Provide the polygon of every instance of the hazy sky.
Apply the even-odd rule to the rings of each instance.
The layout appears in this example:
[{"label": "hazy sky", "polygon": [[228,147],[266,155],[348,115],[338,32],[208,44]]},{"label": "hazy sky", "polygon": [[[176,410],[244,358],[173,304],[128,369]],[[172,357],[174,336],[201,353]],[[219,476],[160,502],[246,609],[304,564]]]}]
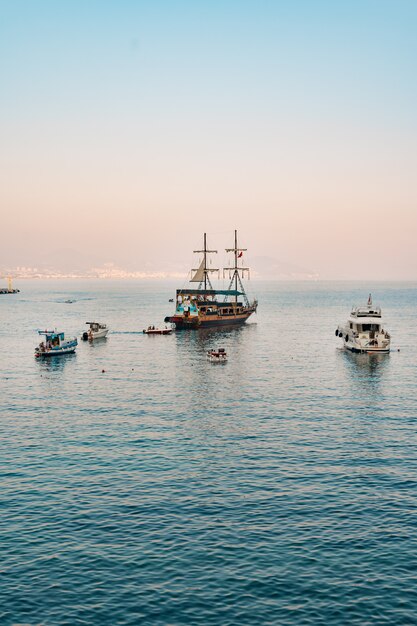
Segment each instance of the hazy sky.
[{"label": "hazy sky", "polygon": [[318,272],[323,278],[390,278],[417,279],[417,3],[413,0],[274,0],[202,0],[184,1],[96,0],[41,1],[0,0],[0,198],[1,220],[0,267],[52,263],[65,269],[111,262],[133,270],[175,269],[187,264],[204,231],[223,240],[236,226],[253,257],[266,256]]}]

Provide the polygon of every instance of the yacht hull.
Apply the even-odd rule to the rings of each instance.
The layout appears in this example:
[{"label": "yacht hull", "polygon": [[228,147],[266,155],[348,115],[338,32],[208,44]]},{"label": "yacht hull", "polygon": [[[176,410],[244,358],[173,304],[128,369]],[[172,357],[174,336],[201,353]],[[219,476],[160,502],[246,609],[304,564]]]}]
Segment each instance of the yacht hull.
[{"label": "yacht hull", "polygon": [[371,348],[373,347],[365,348],[360,348],[353,346],[346,346],[345,344],[344,348],[349,351],[353,353],[366,354],[389,354],[390,352],[390,348]]}]

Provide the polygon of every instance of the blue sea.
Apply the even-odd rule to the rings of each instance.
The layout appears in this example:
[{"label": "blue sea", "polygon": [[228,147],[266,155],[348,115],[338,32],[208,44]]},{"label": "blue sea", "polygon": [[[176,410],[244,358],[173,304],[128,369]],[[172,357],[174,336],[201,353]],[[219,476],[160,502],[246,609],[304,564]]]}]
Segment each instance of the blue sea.
[{"label": "blue sea", "polygon": [[[402,283],[250,283],[252,294],[259,298],[259,312],[241,329],[181,332],[168,336],[145,337],[141,330],[151,324],[159,325],[172,310],[175,285],[169,281],[19,281],[20,294],[0,296],[0,471],[0,626],[151,625],[397,626],[417,623],[417,284]],[[380,304],[393,342],[390,356],[353,355],[343,351],[333,331],[347,318],[351,305],[365,303],[371,289],[375,304]],[[76,354],[48,361],[34,359],[37,329],[56,327],[79,337],[87,321],[104,321],[112,328],[107,339],[92,344],[80,342]],[[208,348],[225,347],[230,359],[224,366],[207,362],[205,355]]]}]

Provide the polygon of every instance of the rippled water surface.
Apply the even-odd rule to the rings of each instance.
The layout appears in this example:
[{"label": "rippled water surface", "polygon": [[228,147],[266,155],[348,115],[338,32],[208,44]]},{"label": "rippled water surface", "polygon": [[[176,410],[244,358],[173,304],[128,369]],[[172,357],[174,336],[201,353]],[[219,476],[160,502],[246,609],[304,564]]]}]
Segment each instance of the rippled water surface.
[{"label": "rippled water surface", "polygon": [[[346,319],[352,304],[366,303],[369,286],[360,284],[253,283],[260,302],[258,315],[240,330],[184,332],[165,337],[145,337],[140,331],[150,323],[158,324],[171,310],[175,285],[160,282],[20,282],[21,294],[0,297],[1,395],[0,420],[0,624],[56,625],[61,624],[260,625],[416,624],[417,584],[417,324],[417,285],[408,284],[379,284],[373,289],[374,301],[381,304],[394,351],[388,356],[353,355],[341,351],[333,330]],[[39,363],[33,356],[38,328],[56,326],[78,337],[89,319],[107,322],[112,330],[107,339],[92,345],[81,342],[75,355]],[[217,366],[206,362],[205,351],[223,345],[229,353],[229,363]]]}]

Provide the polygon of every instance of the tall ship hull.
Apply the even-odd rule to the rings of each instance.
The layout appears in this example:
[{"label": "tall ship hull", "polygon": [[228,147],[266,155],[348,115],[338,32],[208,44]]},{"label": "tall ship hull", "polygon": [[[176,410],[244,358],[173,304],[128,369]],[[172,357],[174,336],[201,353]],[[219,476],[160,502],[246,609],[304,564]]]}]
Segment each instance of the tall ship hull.
[{"label": "tall ship hull", "polygon": [[190,282],[199,283],[198,289],[190,288],[176,289],[176,309],[174,314],[165,318],[165,322],[175,324],[176,329],[180,330],[184,329],[213,328],[231,326],[238,326],[244,324],[252,314],[256,312],[258,303],[255,299],[250,303],[243,286],[242,279],[249,269],[238,263],[246,249],[239,248],[237,242],[237,234],[235,230],[235,247],[225,250],[234,255],[234,266],[223,268],[223,272],[229,273],[230,284],[228,289],[214,289],[210,280],[209,274],[220,270],[207,267],[207,255],[218,251],[207,249],[206,234],[204,234],[204,246],[202,250],[194,251],[203,255],[199,268],[195,269]]},{"label": "tall ship hull", "polygon": [[[196,310],[192,314],[188,314],[182,310],[181,302],[174,315],[165,317],[165,322],[174,323],[177,329],[185,329],[217,327],[222,326],[243,325],[256,310],[256,305],[245,306],[239,301],[237,307],[229,306],[226,307],[224,302],[198,300],[196,301],[191,301]],[[186,293],[182,290],[177,290],[177,303],[179,298],[188,297],[193,296],[188,292]],[[212,310],[207,312],[207,308]]]}]

